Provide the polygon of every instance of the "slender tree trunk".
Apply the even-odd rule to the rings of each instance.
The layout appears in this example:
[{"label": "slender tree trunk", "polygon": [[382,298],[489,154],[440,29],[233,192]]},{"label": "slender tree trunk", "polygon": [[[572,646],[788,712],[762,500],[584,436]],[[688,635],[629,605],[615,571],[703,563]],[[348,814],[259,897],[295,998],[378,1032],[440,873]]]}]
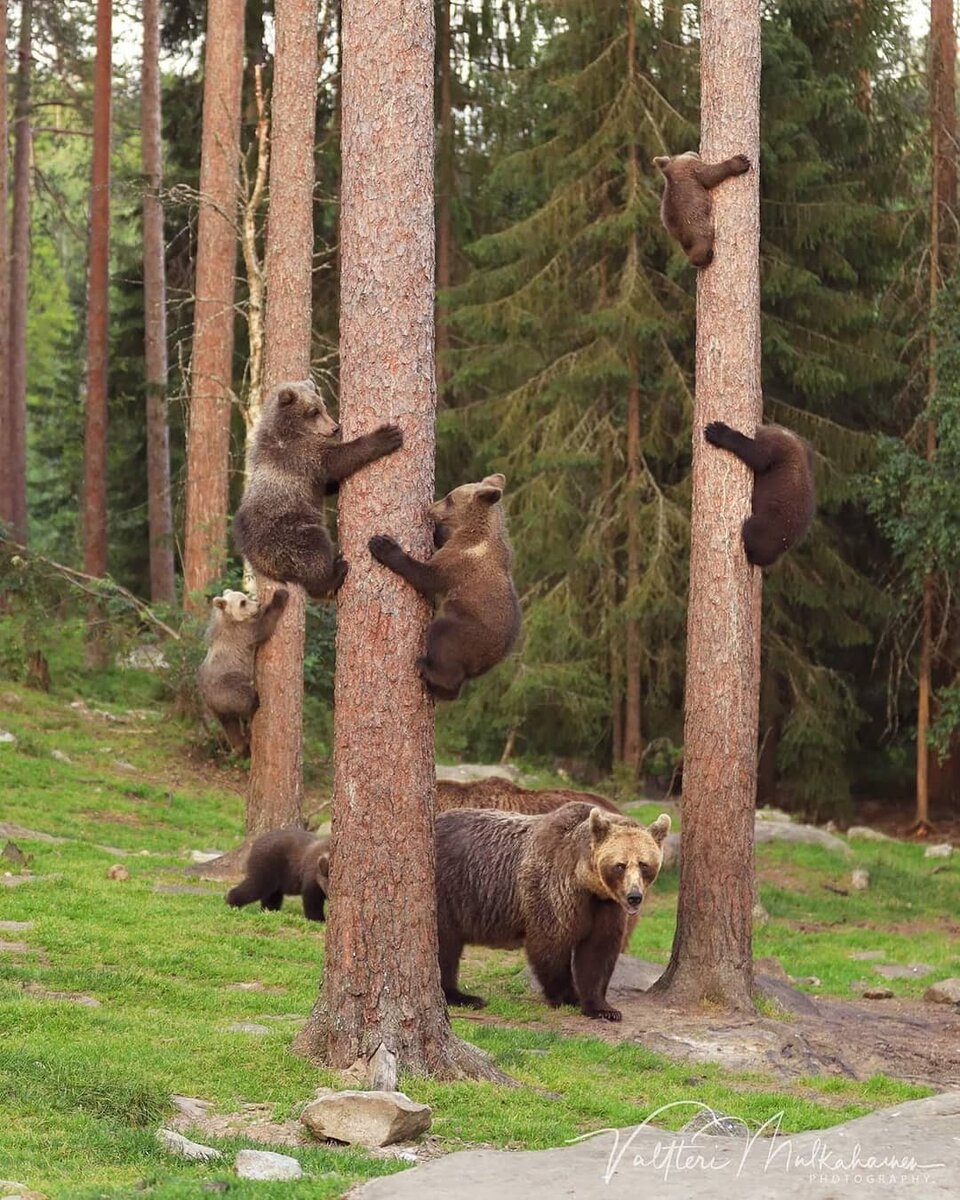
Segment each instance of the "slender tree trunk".
[{"label": "slender tree trunk", "polygon": [[[3,85],[0,89],[0,330],[9,330],[10,307],[9,302],[9,257],[7,208],[8,204],[8,147],[7,102],[8,57],[6,45],[8,22],[7,0],[0,0],[0,60]],[[0,444],[5,455],[10,453],[9,369],[9,345],[5,345],[0,354]],[[0,474],[0,523],[11,524],[12,497],[10,463],[6,462]]]},{"label": "slender tree trunk", "polygon": [[712,450],[703,440],[703,426],[715,418],[751,432],[761,421],[759,287],[759,127],[760,17],[758,0],[703,0],[701,11],[701,148],[704,159],[714,161],[741,151],[749,156],[754,169],[713,192],[717,233],[714,264],[699,273],[693,453],[693,480],[685,710],[681,866],[677,927],[670,964],[656,987],[672,1002],[693,1006],[706,999],[731,1009],[752,1009],[753,832],[756,785],[760,651],[761,575],[746,562],[739,527],[751,509],[752,477],[748,469],[731,455]]},{"label": "slender tree trunk", "polygon": [[[451,212],[454,168],[452,86],[451,0],[440,0],[441,19],[439,57],[440,86],[439,153],[439,190],[437,210],[437,289],[442,292],[449,288],[452,282],[451,260],[452,250],[452,216]],[[449,329],[447,312],[438,304],[436,319],[436,363],[438,399],[442,402],[446,373],[446,356],[449,346]]]},{"label": "slender tree trunk", "polygon": [[230,427],[231,417],[239,152],[244,38],[244,0],[208,0],[205,56],[199,210],[187,471],[184,582],[184,597],[187,607],[203,610],[205,589],[222,574],[226,562]]},{"label": "slender tree trunk", "polygon": [[175,581],[168,422],[166,391],[167,387],[166,296],[163,207],[161,197],[162,177],[161,88],[159,61],[160,24],[158,0],[143,0],[143,55],[141,96],[142,130],[144,274],[146,403],[146,427],[150,564],[150,591],[152,602],[175,602]]},{"label": "slender tree trunk", "polygon": [[5,468],[8,472],[8,505],[5,515],[18,541],[27,543],[26,401],[28,283],[30,259],[30,228],[32,139],[31,124],[32,11],[32,0],[22,0],[18,44],[18,68],[15,92],[12,236],[10,260],[8,392],[7,403],[7,443]]},{"label": "slender tree trunk", "polygon": [[87,383],[84,452],[84,570],[93,577],[105,575],[107,567],[107,442],[110,206],[110,155],[112,88],[112,0],[98,0],[96,14],[96,54],[94,77],[93,151],[91,184],[87,327]]},{"label": "slender tree trunk", "polygon": [[372,561],[366,543],[374,533],[393,533],[416,557],[428,557],[432,543],[424,511],[432,500],[435,409],[434,364],[434,47],[433,0],[343,0],[343,79],[341,267],[341,423],[347,440],[390,420],[402,425],[404,451],[379,461],[345,482],[340,493],[339,544],[351,568],[338,597],[335,711],[335,772],[331,898],[322,996],[295,1047],[338,1068],[367,1063],[368,1076],[390,1084],[399,1069],[448,1077],[484,1071],[482,1056],[452,1035],[440,985],[437,955],[433,831],[434,799],[434,712],[413,665],[422,645],[430,608],[407,584]]},{"label": "slender tree trunk", "polygon": [[[315,111],[317,87],[317,0],[276,0],[274,73],[268,219],[265,264],[266,295],[264,389],[268,391],[286,379],[305,379],[311,375],[311,344]],[[273,638],[258,652],[256,681],[261,704],[253,724],[251,772],[246,812],[247,836],[285,825],[301,825],[303,791],[302,744],[305,595],[301,587],[289,586],[290,600]],[[261,601],[269,600],[274,585],[262,577],[257,583]]]}]

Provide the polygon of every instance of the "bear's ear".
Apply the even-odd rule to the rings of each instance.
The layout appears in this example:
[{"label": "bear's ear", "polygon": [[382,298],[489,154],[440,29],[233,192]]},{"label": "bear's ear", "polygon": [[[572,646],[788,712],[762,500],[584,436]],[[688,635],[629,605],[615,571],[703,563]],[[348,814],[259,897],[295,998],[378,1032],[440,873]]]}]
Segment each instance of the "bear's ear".
[{"label": "bear's ear", "polygon": [[227,608],[227,601],[225,597],[221,596],[218,596],[213,599],[213,606],[218,609],[223,610]]},{"label": "bear's ear", "polygon": [[591,809],[589,817],[591,837],[593,842],[597,844],[603,841],[611,830],[611,823],[600,808],[595,807]]},{"label": "bear's ear", "polygon": [[669,165],[670,159],[668,156],[658,156],[653,158],[653,164],[662,171]]},{"label": "bear's ear", "polygon": [[317,859],[316,874],[316,881],[326,894],[329,883],[329,853],[324,853]]},{"label": "bear's ear", "polygon": [[501,475],[495,475],[485,478],[475,495],[477,502],[492,505],[498,502],[502,497],[505,477]]},{"label": "bear's ear", "polygon": [[292,387],[282,387],[279,392],[278,399],[278,405],[281,407],[286,407],[297,402],[298,395],[297,390]]},{"label": "bear's ear", "polygon": [[648,831],[659,846],[662,846],[663,842],[670,831],[672,823],[670,815],[663,813],[648,827]]}]

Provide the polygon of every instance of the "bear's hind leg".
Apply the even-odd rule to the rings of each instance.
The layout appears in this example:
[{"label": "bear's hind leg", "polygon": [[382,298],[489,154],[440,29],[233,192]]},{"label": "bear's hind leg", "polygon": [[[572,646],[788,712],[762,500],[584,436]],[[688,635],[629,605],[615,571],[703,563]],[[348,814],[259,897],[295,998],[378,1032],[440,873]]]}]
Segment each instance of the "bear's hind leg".
[{"label": "bear's hind leg", "polygon": [[462,635],[455,622],[441,616],[428,628],[426,653],[417,659],[417,668],[426,685],[437,699],[457,700],[466,677],[458,642]]},{"label": "bear's hind leg", "polygon": [[742,525],[742,538],[747,559],[753,566],[764,567],[772,566],[787,548],[782,538],[770,524],[754,515],[747,519]]},{"label": "bear's hind leg", "polygon": [[309,880],[303,885],[302,898],[304,915],[309,920],[324,922],[325,918],[324,907],[326,896],[319,884],[316,880]]},{"label": "bear's hind leg", "polygon": [[463,1006],[478,1009],[486,1006],[486,1001],[481,997],[461,992],[458,987],[459,964],[463,948],[463,942],[456,936],[444,931],[442,927],[443,923],[441,918],[439,936],[439,961],[442,988],[446,1003],[450,1006]]},{"label": "bear's hind leg", "polygon": [[575,1006],[579,1003],[572,976],[569,951],[565,951],[547,942],[540,942],[527,936],[526,953],[532,969],[542,989],[547,1003],[553,1007],[567,1004]]}]

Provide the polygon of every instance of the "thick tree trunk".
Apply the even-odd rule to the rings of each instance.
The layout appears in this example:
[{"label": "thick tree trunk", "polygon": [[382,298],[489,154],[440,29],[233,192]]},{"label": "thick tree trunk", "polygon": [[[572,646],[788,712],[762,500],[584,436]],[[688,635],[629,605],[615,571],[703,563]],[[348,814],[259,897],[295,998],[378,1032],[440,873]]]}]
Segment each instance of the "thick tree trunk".
[{"label": "thick tree trunk", "polygon": [[175,582],[169,446],[166,390],[167,386],[166,299],[163,208],[161,198],[162,175],[161,88],[159,61],[160,24],[158,0],[143,0],[143,51],[141,96],[142,130],[144,274],[146,405],[146,429],[151,601],[172,603],[175,599]]},{"label": "thick tree trunk", "polygon": [[184,571],[184,600],[189,608],[205,610],[204,591],[223,571],[226,562],[230,424],[231,418],[239,153],[244,34],[244,6],[242,0],[208,0],[205,56],[199,211],[187,472]]},{"label": "thick tree trunk", "polygon": [[713,192],[717,233],[714,264],[699,273],[693,454],[693,480],[685,710],[681,868],[677,929],[670,964],[657,987],[672,1003],[695,1005],[706,999],[733,1010],[752,1007],[753,832],[756,783],[760,650],[761,575],[746,562],[739,526],[750,511],[753,476],[741,462],[706,445],[702,430],[711,419],[751,432],[761,421],[759,287],[759,125],[760,17],[758,0],[704,0],[701,9],[701,153],[710,162],[741,152],[749,156],[754,169]]},{"label": "thick tree trunk", "polygon": [[98,0],[96,19],[96,57],[94,71],[94,99],[87,313],[87,383],[84,452],[84,571],[93,576],[103,576],[107,568],[107,441],[110,198],[110,155],[112,87],[112,0]]},{"label": "thick tree trunk", "polygon": [[415,671],[430,608],[407,584],[372,560],[366,544],[373,533],[392,533],[417,557],[427,557],[433,544],[424,512],[432,500],[435,420],[433,130],[434,29],[432,0],[344,0],[341,261],[341,423],[347,440],[390,420],[402,425],[405,449],[359,472],[341,487],[339,537],[351,569],[339,594],[335,707],[335,785],[331,895],[322,996],[295,1048],[339,1068],[362,1062],[381,1084],[395,1080],[397,1069],[449,1077],[484,1071],[482,1056],[453,1037],[440,987],[437,953],[433,838],[434,708]]},{"label": "thick tree trunk", "polygon": [[[263,389],[267,391],[287,379],[308,379],[311,365],[311,298],[313,247],[314,140],[317,81],[317,0],[275,0],[275,47],[268,219],[265,261],[266,305]],[[257,654],[257,681],[261,705],[253,724],[252,763],[246,812],[246,828],[248,837],[284,825],[302,825],[303,774],[302,763],[303,674],[305,599],[303,589],[293,586],[287,608],[273,637]],[[272,594],[273,584],[260,578],[257,591],[264,602]]]},{"label": "thick tree trunk", "polygon": [[[0,61],[5,86],[0,87],[0,331],[9,329],[9,259],[7,210],[8,200],[8,151],[7,98],[8,58],[6,44],[8,21],[7,0],[0,0]],[[0,354],[0,446],[8,456],[10,449],[9,372],[9,346],[5,346]],[[0,523],[11,524],[12,497],[10,463],[6,462],[0,474]]]},{"label": "thick tree trunk", "polygon": [[[437,262],[436,279],[438,292],[450,288],[452,281],[451,259],[452,251],[452,201],[454,166],[452,85],[451,0],[440,0],[441,24],[439,42],[440,102],[439,125],[439,191],[437,209]],[[438,304],[436,318],[436,366],[438,398],[442,401],[446,372],[446,356],[449,346],[449,329],[447,312]]]},{"label": "thick tree trunk", "polygon": [[25,544],[27,539],[26,400],[28,286],[30,255],[31,161],[32,153],[31,108],[32,24],[32,0],[22,0],[18,44],[18,67],[15,91],[12,235],[10,261],[8,386],[5,461],[8,478],[6,518],[17,540]]}]

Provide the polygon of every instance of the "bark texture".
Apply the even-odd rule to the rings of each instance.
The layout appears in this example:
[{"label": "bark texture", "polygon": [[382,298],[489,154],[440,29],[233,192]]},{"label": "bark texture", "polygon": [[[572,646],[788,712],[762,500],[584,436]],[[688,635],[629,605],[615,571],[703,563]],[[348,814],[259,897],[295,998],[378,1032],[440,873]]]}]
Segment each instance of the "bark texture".
[{"label": "bark texture", "polygon": [[94,99],[87,312],[87,384],[84,452],[84,569],[90,575],[99,577],[107,572],[107,510],[106,499],[108,364],[110,196],[110,149],[112,94],[112,0],[98,0],[96,15],[96,55],[94,71]]},{"label": "bark texture", "polygon": [[432,545],[425,510],[432,500],[435,420],[433,131],[434,28],[432,0],[343,0],[341,288],[341,423],[347,440],[390,420],[402,426],[406,447],[349,478],[340,491],[339,544],[351,568],[339,595],[335,708],[335,778],[331,896],[322,997],[295,1047],[340,1069],[356,1063],[390,1064],[389,1077],[399,1069],[448,1077],[483,1071],[482,1057],[453,1038],[441,992],[437,956],[433,834],[434,751],[433,706],[414,669],[429,615],[428,606],[406,583],[373,561],[366,544],[373,533],[393,533],[414,556],[427,557]]},{"label": "bark texture", "polygon": [[693,424],[693,476],[684,743],[681,870],[677,928],[670,964],[657,987],[673,1004],[694,1005],[706,999],[732,1009],[752,1007],[752,920],[760,649],[761,575],[745,559],[740,528],[751,507],[752,475],[734,456],[716,452],[704,442],[703,428],[716,418],[749,432],[761,421],[759,286],[759,129],[760,17],[758,0],[704,0],[701,10],[701,153],[708,162],[744,152],[754,169],[713,192],[717,233],[714,263],[698,274],[695,408]]},{"label": "bark texture", "polygon": [[[438,57],[440,89],[438,175],[439,192],[437,200],[437,258],[436,281],[438,292],[450,288],[452,281],[452,197],[454,182],[454,147],[453,142],[451,0],[441,0]],[[438,396],[442,399],[446,370],[446,356],[449,346],[449,325],[446,311],[438,304],[436,316],[436,371]]]},{"label": "bark texture", "polygon": [[143,0],[143,47],[141,92],[143,205],[146,410],[150,592],[152,601],[172,603],[175,599],[175,581],[169,445],[166,392],[168,367],[167,358],[165,256],[162,197],[161,85],[159,63],[160,33],[159,0]]},{"label": "bark texture", "polygon": [[17,55],[18,65],[15,89],[13,197],[10,267],[8,384],[6,435],[6,467],[8,474],[6,517],[17,540],[25,544],[27,540],[26,436],[27,305],[30,250],[31,161],[32,153],[31,108],[32,23],[32,0],[22,0]]},{"label": "bark texture", "polygon": [[[9,260],[7,206],[8,150],[7,107],[7,86],[0,87],[0,330],[9,330]],[[4,346],[0,355],[0,447],[4,447],[4,454],[9,453],[9,346]],[[12,503],[10,466],[6,463],[0,474],[0,523],[10,524]],[[0,61],[3,81],[7,81],[8,63],[6,44],[8,21],[7,0],[0,0]]]},{"label": "bark texture", "polygon": [[[313,248],[314,137],[317,82],[317,0],[275,0],[276,32],[267,236],[265,263],[266,303],[263,390],[268,391],[286,379],[305,379],[311,375],[311,291]],[[281,826],[302,824],[303,775],[302,744],[305,595],[302,588],[288,585],[290,599],[273,637],[259,651],[256,662],[256,681],[261,703],[252,728],[252,763],[246,812],[247,837]],[[258,592],[263,602],[272,595],[273,583],[259,578]]]},{"label": "bark texture", "polygon": [[205,55],[199,211],[187,472],[184,571],[184,595],[186,606],[205,610],[204,590],[222,573],[226,558],[230,425],[232,405],[232,376],[240,124],[244,42],[244,0],[208,0]]}]

